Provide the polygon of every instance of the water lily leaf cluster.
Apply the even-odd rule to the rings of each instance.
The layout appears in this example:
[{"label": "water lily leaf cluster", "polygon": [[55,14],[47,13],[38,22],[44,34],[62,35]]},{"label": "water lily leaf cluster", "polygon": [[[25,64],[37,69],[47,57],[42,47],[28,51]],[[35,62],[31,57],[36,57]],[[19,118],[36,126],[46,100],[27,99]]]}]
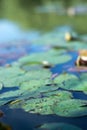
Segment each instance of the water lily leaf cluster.
[{"label": "water lily leaf cluster", "polygon": [[[46,45],[50,45],[55,48],[55,46],[60,46],[61,43],[62,49],[60,50],[50,48],[50,50],[44,52],[32,53],[21,58],[10,66],[5,67],[7,66],[0,67],[0,106],[7,104],[8,104],[10,108],[21,108],[30,113],[35,113],[45,115],[51,114],[55,114],[60,116],[71,117],[78,117],[87,115],[87,101],[85,100],[78,99],[74,99],[72,92],[73,91],[82,91],[86,93],[87,93],[87,80],[86,82],[87,77],[87,73],[82,73],[79,78],[74,75],[69,73],[69,67],[67,71],[66,70],[65,63],[65,62],[69,63],[72,59],[71,55],[68,54],[65,48],[66,47],[73,48],[77,49],[83,46],[84,46],[85,48],[86,44],[82,45],[81,41],[74,41],[65,42],[64,35],[66,33],[60,33],[52,32],[54,33],[47,34],[40,39],[34,42],[39,44],[39,42],[42,44]],[[62,70],[61,71],[61,74],[54,78],[52,78],[52,73],[49,68],[45,68],[45,63],[47,63],[48,62],[51,67],[55,66],[57,64],[62,65],[61,70],[62,68],[65,72],[64,74]],[[79,130],[79,128],[69,125],[71,126],[64,124],[59,124],[55,127],[62,128],[75,128]],[[48,125],[47,124],[48,128],[46,129],[52,128]],[[53,127],[52,125],[53,129],[55,129],[54,125]]]},{"label": "water lily leaf cluster", "polygon": [[[58,49],[63,49],[64,47],[65,50],[70,49],[76,50],[81,49],[85,49],[83,48],[87,49],[87,47],[86,42],[82,36],[80,36],[73,30],[68,30],[60,31],[59,29],[51,32],[47,32],[49,33],[43,35],[38,39],[33,42],[34,44],[47,45],[54,47]],[[66,33],[69,33],[71,37],[71,40],[66,40]]]},{"label": "water lily leaf cluster", "polygon": [[[42,67],[38,67],[40,66],[42,61],[45,60],[49,61],[50,63],[55,65],[55,63],[63,63],[68,61],[72,58],[71,57],[63,51],[61,56],[61,52],[53,51],[54,50],[43,53],[37,53],[26,56],[18,60],[18,62],[14,63],[10,66],[8,67],[0,67],[0,83],[2,83],[0,89],[1,89],[0,98],[0,105],[8,104],[10,108],[21,108],[28,112],[41,114],[43,115],[54,114],[67,117],[75,117],[87,115],[87,106],[86,108],[87,101],[83,100],[73,99],[73,96],[71,92],[63,90],[60,90],[60,88],[63,88],[67,90],[73,90],[71,88],[75,91],[77,87],[77,90],[81,90],[83,91],[87,88],[85,87],[78,87],[79,85],[79,80],[76,76],[68,74],[62,74],[56,78],[52,79],[52,74],[49,69],[46,69]],[[86,81],[86,74],[83,74],[81,78],[85,83]],[[75,84],[71,86],[71,83],[76,83],[76,84],[76,87],[73,87]],[[34,69],[34,68],[38,68],[39,69]]]}]

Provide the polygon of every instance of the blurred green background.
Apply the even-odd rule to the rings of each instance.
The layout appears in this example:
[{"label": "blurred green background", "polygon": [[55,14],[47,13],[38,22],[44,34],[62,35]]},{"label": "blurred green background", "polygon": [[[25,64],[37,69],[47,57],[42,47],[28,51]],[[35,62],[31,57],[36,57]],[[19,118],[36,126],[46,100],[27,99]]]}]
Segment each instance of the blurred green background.
[{"label": "blurred green background", "polygon": [[57,26],[62,25],[70,25],[74,27],[79,33],[87,33],[87,0],[0,0],[0,19],[8,19],[19,23],[23,28],[27,29],[31,28],[43,30],[47,31]]}]

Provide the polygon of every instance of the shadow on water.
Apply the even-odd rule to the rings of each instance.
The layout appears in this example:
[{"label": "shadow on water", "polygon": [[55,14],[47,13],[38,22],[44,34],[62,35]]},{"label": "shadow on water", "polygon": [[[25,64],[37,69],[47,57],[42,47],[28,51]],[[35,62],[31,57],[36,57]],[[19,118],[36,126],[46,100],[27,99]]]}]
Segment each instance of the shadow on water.
[{"label": "shadow on water", "polygon": [[87,130],[87,122],[86,124],[87,117],[85,116],[86,117],[74,118],[68,118],[62,117],[55,115],[44,115],[32,114],[26,112],[21,109],[10,109],[6,106],[7,107],[2,107],[1,110],[4,111],[5,114],[3,118],[0,119],[0,121],[10,125],[12,129],[13,130],[34,130],[34,128],[44,123],[48,123],[49,121],[49,123],[54,122],[58,122],[56,123],[62,122],[72,124],[77,126],[81,128],[83,129],[81,130]]}]

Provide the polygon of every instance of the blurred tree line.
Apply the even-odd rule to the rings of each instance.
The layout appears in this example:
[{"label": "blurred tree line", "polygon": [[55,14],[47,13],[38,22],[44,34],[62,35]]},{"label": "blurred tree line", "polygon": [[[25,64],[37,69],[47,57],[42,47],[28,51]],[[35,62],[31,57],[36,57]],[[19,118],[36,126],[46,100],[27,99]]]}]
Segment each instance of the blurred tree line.
[{"label": "blurred tree line", "polygon": [[[19,7],[21,7],[25,9],[30,9],[38,5],[43,5],[49,2],[49,3],[60,2],[61,2],[64,7],[67,8],[72,5],[72,3],[78,2],[76,3],[83,2],[87,2],[87,0],[0,0],[0,10],[1,10],[3,6],[4,8],[5,3],[8,3],[8,7],[15,3],[19,5]],[[14,4],[14,6],[15,6],[15,5]]]},{"label": "blurred tree line", "polygon": [[[69,7],[74,6],[81,3],[87,3],[87,0],[0,0],[0,18],[10,19],[11,20],[19,22],[20,24],[26,28],[29,27],[35,26],[43,28],[45,27],[47,30],[47,26],[51,27],[51,26],[55,25],[54,26],[59,24],[60,25],[65,23],[68,24],[72,22],[72,19],[68,19],[67,16],[58,16],[58,14],[54,13],[48,13],[48,14],[46,13],[42,14],[38,13],[38,15],[35,11],[35,7],[40,6],[49,5],[49,4],[54,6],[54,7],[58,5],[59,5],[60,8],[63,7],[62,9],[63,9],[67,10]],[[81,23],[82,19],[82,16],[81,19],[76,19],[77,21],[77,25],[75,26],[80,25],[78,22],[79,20]],[[81,24],[83,24],[82,22]]]}]

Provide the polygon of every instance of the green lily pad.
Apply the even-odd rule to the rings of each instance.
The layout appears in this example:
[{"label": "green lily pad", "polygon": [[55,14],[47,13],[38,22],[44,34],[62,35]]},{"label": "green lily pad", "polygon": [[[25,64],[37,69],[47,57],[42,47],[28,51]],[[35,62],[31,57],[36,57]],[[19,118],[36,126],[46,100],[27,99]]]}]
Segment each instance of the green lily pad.
[{"label": "green lily pad", "polygon": [[67,100],[65,100],[61,102],[60,101],[57,105],[56,103],[56,106],[53,107],[54,113],[61,116],[70,117],[78,117],[87,115],[87,101],[85,100],[71,99]]},{"label": "green lily pad", "polygon": [[47,123],[40,126],[41,127],[34,129],[37,130],[82,130],[82,129],[76,126],[70,124],[64,123]]},{"label": "green lily pad", "polygon": [[0,91],[3,87],[3,84],[4,83],[0,82]]},{"label": "green lily pad", "polygon": [[62,54],[56,51],[47,51],[49,52],[41,53],[32,54],[28,56],[26,56],[24,57],[19,59],[19,63],[21,66],[31,64],[41,64],[44,62],[42,61],[47,61],[48,63],[53,65],[63,63],[69,61],[71,58],[71,56],[67,54],[61,55],[59,54]]},{"label": "green lily pad", "polygon": [[[37,90],[36,91],[38,90],[39,92],[41,88],[42,90],[43,86],[45,86],[48,82],[50,84],[50,79],[49,81],[45,79],[46,80],[40,79],[38,80],[31,80],[26,82],[22,82],[20,86],[20,89],[24,90],[33,91]],[[49,87],[50,90],[50,85]]]},{"label": "green lily pad", "polygon": [[80,91],[87,92],[87,73],[82,73],[84,74],[81,74],[79,78],[77,76],[70,74],[62,74],[54,79],[54,81],[57,85],[58,83],[58,87],[59,85],[60,87],[65,89],[68,90]]},{"label": "green lily pad", "polygon": [[54,32],[48,33],[44,35],[43,35],[38,39],[33,41],[33,44],[36,44],[47,45],[45,46],[49,45],[50,46],[59,48],[60,47],[65,49],[69,49],[67,50],[72,49],[74,50],[85,49],[83,48],[87,49],[87,45],[85,44],[85,40],[82,40],[81,36],[80,35],[80,39],[75,32],[69,32],[70,34],[74,34],[72,36],[77,40],[71,40],[69,41],[65,40],[65,36],[66,32],[62,32],[58,31],[60,32]]},{"label": "green lily pad", "polygon": [[24,71],[28,71],[35,70],[33,71],[38,70],[38,71],[41,70],[42,71],[43,70],[43,66],[40,64],[25,64],[21,66],[21,70],[22,68]]},{"label": "green lily pad", "polygon": [[18,86],[17,79],[17,77],[19,77],[25,73],[23,70],[17,67],[11,67],[7,68],[5,67],[1,67],[0,70],[0,82],[3,83],[3,86],[6,87]]},{"label": "green lily pad", "polygon": [[1,94],[0,95],[0,100],[4,98],[8,98],[20,96],[21,94],[22,92],[23,94],[23,91],[17,90],[15,91],[11,91],[5,92]]},{"label": "green lily pad", "polygon": [[19,75],[21,75],[25,73],[21,68],[17,67],[16,67],[10,66],[12,67],[1,67],[0,70],[0,78],[2,74],[3,76],[2,75],[2,79],[4,75],[5,78],[10,78],[15,77]]},{"label": "green lily pad", "polygon": [[2,99],[0,99],[0,106],[2,106],[10,102],[11,101],[13,100],[11,99],[9,99],[5,98],[7,99],[4,98]]},{"label": "green lily pad", "polygon": [[[4,67],[0,68],[1,69],[1,73],[0,74],[1,74],[0,78],[1,76],[0,80],[2,84],[3,82],[4,87],[2,85],[1,83],[1,88],[2,90],[2,86],[4,88],[3,89],[7,87],[8,87],[8,90],[2,93],[0,93],[0,99],[2,100],[3,98],[7,99],[10,98],[14,97],[12,98],[16,97],[20,98],[21,95],[23,100],[23,95],[27,97],[28,94],[30,98],[31,97],[36,97],[34,96],[38,97],[39,94],[40,96],[40,91],[38,91],[36,90],[40,90],[38,89],[40,88],[41,90],[41,87],[46,85],[47,84],[51,84],[51,79],[50,81],[51,73],[49,70],[44,69],[38,70],[34,70],[26,72],[24,70],[20,69],[17,67],[11,66],[11,68],[6,68]],[[13,86],[15,89],[15,87],[18,88],[17,90],[13,91],[10,90],[11,87],[11,90]],[[2,71],[4,70],[5,75],[2,76]],[[44,91],[47,91],[45,87]],[[17,69],[17,72],[14,72],[16,71]],[[2,103],[0,104],[1,106],[2,104]],[[37,91],[38,92],[34,92],[36,91]],[[6,99],[5,102],[6,104]],[[11,76],[12,74],[12,78]],[[15,71],[14,70],[15,68]],[[49,90],[50,92],[50,89]],[[35,93],[37,94],[34,94]],[[8,100],[7,101],[8,103]]]},{"label": "green lily pad", "polygon": [[[48,70],[44,69],[36,70],[32,70],[28,72],[26,72],[18,67],[15,67],[13,66],[9,68],[2,67],[0,70],[0,75],[1,79],[0,77],[0,82],[3,83],[4,87],[11,87],[20,86],[21,83],[27,81],[31,80],[35,80],[44,79],[42,80],[50,79],[51,75],[51,72]],[[4,76],[3,74],[4,72]],[[2,86],[1,87],[2,89]]]},{"label": "green lily pad", "polygon": [[10,104],[10,107],[13,108],[22,108],[26,111],[32,113],[37,113],[46,115],[51,114],[55,114],[53,110],[53,106],[54,106],[58,103],[66,99],[67,100],[72,98],[72,96],[70,92],[61,91],[57,91],[55,95],[53,93],[49,94],[51,92],[48,92],[47,97],[45,97],[47,96],[43,94],[43,98],[37,98],[39,97],[33,98],[29,98],[28,100],[28,95],[26,96],[27,100],[21,100],[21,102],[20,103]]}]

